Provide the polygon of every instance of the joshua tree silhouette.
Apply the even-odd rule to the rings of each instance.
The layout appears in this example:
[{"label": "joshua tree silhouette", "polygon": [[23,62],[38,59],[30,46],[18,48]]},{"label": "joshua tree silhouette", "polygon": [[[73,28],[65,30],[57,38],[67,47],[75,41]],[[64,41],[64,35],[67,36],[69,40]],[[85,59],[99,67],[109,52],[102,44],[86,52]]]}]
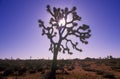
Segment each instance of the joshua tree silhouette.
[{"label": "joshua tree silhouette", "polygon": [[[82,50],[81,49],[77,47],[79,42],[78,42],[74,40],[74,41],[69,38],[69,36],[74,36],[78,38],[79,38],[80,41],[85,44],[88,44],[88,41],[85,39],[88,39],[91,35],[90,33],[91,31],[88,25],[84,24],[80,26],[79,27],[77,21],[81,21],[81,17],[77,15],[76,8],[77,7],[74,7],[70,10],[67,8],[64,9],[53,7],[53,9],[51,9],[50,5],[47,5],[47,9],[48,13],[50,13],[52,17],[50,18],[49,22],[50,26],[45,26],[43,21],[41,20],[37,21],[39,22],[39,27],[42,28],[42,35],[46,35],[50,41],[50,46],[49,50],[53,53],[53,60],[51,70],[51,74],[49,79],[56,79],[55,75],[56,71],[57,59],[58,52],[66,53],[66,52],[71,55],[72,54],[73,54],[70,50],[70,48],[68,44],[68,43],[72,45],[72,48],[77,50],[78,51],[82,52]],[[71,15],[72,19],[70,20],[68,20],[70,15]]]}]

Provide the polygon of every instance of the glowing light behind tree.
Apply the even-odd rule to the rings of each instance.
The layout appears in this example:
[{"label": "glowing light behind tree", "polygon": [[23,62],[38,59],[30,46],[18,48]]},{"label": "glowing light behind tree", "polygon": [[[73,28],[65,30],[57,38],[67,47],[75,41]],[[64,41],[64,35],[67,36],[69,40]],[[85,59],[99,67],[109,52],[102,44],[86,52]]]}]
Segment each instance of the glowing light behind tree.
[{"label": "glowing light behind tree", "polygon": [[65,23],[65,18],[61,18],[63,19],[60,19],[58,23],[60,27],[61,26],[64,26],[66,22]]}]

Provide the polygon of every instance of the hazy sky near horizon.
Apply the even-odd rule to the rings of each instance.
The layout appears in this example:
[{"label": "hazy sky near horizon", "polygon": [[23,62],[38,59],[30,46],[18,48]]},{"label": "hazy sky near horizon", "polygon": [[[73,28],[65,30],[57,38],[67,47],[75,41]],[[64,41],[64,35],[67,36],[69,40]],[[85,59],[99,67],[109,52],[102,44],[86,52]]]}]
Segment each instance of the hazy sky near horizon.
[{"label": "hazy sky near horizon", "polygon": [[84,51],[80,53],[76,51],[75,51],[73,55],[63,54],[59,54],[58,58],[77,58],[96,57],[106,57],[107,55],[111,55],[114,57],[120,57],[120,7],[120,0],[0,0],[0,58],[10,58],[11,56],[14,58],[20,58],[27,59],[31,56],[34,58],[52,58],[52,54],[49,50],[48,52],[50,42],[49,41],[46,36],[42,36],[41,34],[41,30],[38,25],[38,19],[42,19],[47,24],[50,17],[46,10],[46,5],[49,4],[53,7],[55,6],[58,7],[63,8],[67,7],[71,9],[74,6],[76,6],[78,15],[82,17],[82,19],[81,23],[83,23],[89,25],[92,31],[91,33],[92,35],[90,39],[88,39],[89,43],[88,45],[80,45],[83,50]]}]

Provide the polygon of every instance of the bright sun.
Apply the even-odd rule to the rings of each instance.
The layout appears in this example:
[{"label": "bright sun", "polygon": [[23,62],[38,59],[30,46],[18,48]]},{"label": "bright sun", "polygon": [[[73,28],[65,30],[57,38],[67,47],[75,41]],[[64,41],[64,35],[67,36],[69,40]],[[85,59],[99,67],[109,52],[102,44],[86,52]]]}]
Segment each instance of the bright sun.
[{"label": "bright sun", "polygon": [[64,26],[65,24],[65,18],[61,18],[63,19],[60,19],[58,23],[60,27],[61,26]]}]

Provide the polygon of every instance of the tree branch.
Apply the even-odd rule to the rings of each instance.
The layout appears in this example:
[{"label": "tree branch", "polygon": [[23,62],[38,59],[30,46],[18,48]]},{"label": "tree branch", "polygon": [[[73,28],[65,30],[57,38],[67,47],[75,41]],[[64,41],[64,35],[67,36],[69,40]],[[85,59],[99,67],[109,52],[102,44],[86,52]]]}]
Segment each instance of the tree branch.
[{"label": "tree branch", "polygon": [[[81,17],[77,15],[76,8],[77,7],[74,7],[70,10],[67,8],[64,9],[53,7],[52,11],[49,5],[47,5],[47,11],[51,14],[52,18],[51,16],[49,24],[52,26],[48,27],[45,27],[44,22],[41,20],[38,21],[39,23],[40,28],[42,28],[42,35],[47,35],[48,39],[50,39],[50,43],[51,42],[49,50],[52,52],[54,52],[54,49],[57,48],[58,50],[64,52],[62,53],[68,52],[68,54],[72,54],[72,52],[70,52],[70,47],[69,49],[68,43],[70,43],[71,44],[73,49],[77,49],[76,50],[81,52],[82,50],[77,47],[78,43],[79,42],[75,42],[70,39],[67,39],[68,36],[74,36],[80,39],[81,42],[85,44],[89,44],[88,43],[87,39],[91,36],[91,31],[88,25],[83,24],[83,25],[78,27],[78,25],[77,21],[80,21],[82,18]],[[61,19],[64,18],[65,20],[65,25],[63,26],[59,26],[59,24],[58,24],[60,19]],[[58,42],[56,42],[52,39],[55,37],[57,36],[55,35],[59,35],[59,37]],[[68,22],[67,21],[68,17],[71,13],[72,14],[71,17],[72,15],[72,20]],[[61,43],[64,39],[66,41],[65,44],[66,45],[62,45]],[[69,27],[66,26],[70,24],[73,24],[71,25],[73,26]],[[54,31],[57,30],[58,32],[58,33]],[[58,47],[55,47],[56,46]]]}]

